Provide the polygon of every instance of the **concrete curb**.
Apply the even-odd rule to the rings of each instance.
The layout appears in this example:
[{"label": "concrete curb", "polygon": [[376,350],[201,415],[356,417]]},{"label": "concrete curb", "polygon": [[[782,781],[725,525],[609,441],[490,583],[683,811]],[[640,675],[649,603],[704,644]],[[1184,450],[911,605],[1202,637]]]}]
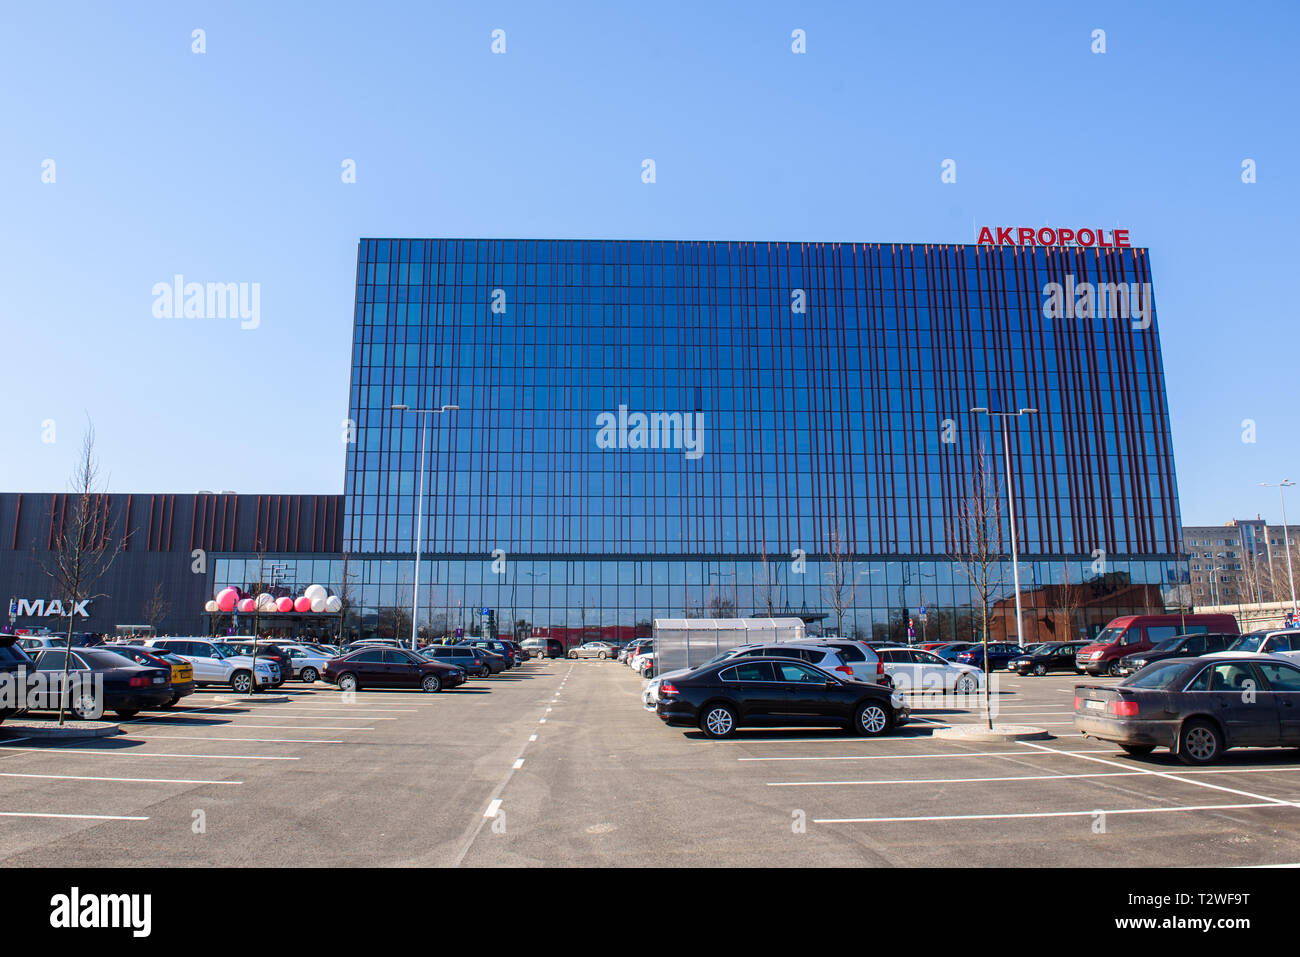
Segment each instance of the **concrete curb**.
[{"label": "concrete curb", "polygon": [[1026,740],[1038,740],[1050,738],[1051,734],[1046,729],[1027,725],[995,725],[991,731],[984,724],[978,725],[959,725],[937,729],[933,732],[932,737],[942,739],[976,743],[1003,743]]},{"label": "concrete curb", "polygon": [[239,703],[282,703],[291,700],[289,696],[281,694],[267,694],[237,696],[233,695],[217,695],[213,697],[216,701]]},{"label": "concrete curb", "polygon": [[28,722],[7,720],[0,729],[0,741],[13,737],[65,740],[73,740],[114,736],[124,733],[119,725],[115,723],[91,721],[67,723],[62,727],[50,722]]}]

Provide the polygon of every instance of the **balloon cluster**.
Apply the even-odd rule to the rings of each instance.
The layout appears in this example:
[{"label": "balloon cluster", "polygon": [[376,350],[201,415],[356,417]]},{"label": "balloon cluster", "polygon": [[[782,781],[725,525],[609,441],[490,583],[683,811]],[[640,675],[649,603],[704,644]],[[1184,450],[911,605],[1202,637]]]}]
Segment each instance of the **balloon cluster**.
[{"label": "balloon cluster", "polygon": [[268,593],[260,593],[255,597],[244,594],[233,586],[221,589],[214,598],[206,602],[205,611],[209,613],[230,613],[236,611],[243,613],[285,613],[289,612],[338,613],[342,607],[342,600],[337,596],[329,595],[324,587],[314,584],[307,587],[301,596],[294,598],[287,596],[277,598]]}]

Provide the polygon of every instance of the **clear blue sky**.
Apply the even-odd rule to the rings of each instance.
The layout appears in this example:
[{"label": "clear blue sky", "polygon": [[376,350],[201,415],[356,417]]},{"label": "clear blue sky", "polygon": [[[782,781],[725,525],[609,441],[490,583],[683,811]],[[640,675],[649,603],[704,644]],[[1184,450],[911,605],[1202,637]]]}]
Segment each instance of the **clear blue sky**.
[{"label": "clear blue sky", "polygon": [[[1295,310],[1300,185],[1294,3],[910,4],[709,3],[6,3],[0,12],[0,304],[6,390],[0,425],[0,491],[63,490],[88,416],[112,491],[341,492],[356,243],[360,236],[515,236],[971,242],[972,223],[1128,225],[1134,242],[1151,250],[1185,523],[1213,523],[1258,512],[1277,521],[1277,494],[1254,483],[1300,476]],[[179,273],[191,279],[261,283],[261,327],[246,331],[232,321],[154,319],[152,285]],[[642,158],[657,160],[658,183],[640,182]],[[807,31],[807,54],[790,53],[792,29]],[[958,183],[940,183],[940,163],[956,159]],[[1258,183],[1241,183],[1242,159],[1256,160]],[[342,160],[357,161],[357,184],[341,183]],[[506,30],[507,54],[491,54],[493,29]],[[206,54],[191,53],[193,29],[206,29]],[[1106,30],[1106,54],[1090,52],[1093,29]],[[1256,421],[1257,442],[1241,442],[1245,418]],[[55,160],[55,184],[41,183],[44,160]],[[56,421],[56,442],[41,442],[45,419]]]}]

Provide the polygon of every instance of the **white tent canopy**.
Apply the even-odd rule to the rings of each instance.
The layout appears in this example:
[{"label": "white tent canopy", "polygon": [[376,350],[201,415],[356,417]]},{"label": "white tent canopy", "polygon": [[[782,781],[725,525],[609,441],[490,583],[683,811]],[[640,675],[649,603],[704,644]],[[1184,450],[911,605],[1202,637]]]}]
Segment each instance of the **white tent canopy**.
[{"label": "white tent canopy", "polygon": [[653,629],[656,657],[656,672],[661,673],[672,670],[697,667],[722,652],[739,645],[760,642],[802,641],[806,638],[805,622],[798,618],[747,618],[731,619],[693,618],[689,619],[655,619]]}]

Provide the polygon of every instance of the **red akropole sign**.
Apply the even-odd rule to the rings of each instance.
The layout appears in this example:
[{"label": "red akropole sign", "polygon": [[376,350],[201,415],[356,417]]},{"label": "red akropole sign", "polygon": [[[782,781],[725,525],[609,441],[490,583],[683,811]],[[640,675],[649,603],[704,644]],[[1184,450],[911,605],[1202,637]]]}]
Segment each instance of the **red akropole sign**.
[{"label": "red akropole sign", "polygon": [[1116,248],[1127,248],[1131,246],[1128,229],[1078,228],[987,227],[980,228],[977,245],[1056,246],[1075,245],[1081,247]]}]

